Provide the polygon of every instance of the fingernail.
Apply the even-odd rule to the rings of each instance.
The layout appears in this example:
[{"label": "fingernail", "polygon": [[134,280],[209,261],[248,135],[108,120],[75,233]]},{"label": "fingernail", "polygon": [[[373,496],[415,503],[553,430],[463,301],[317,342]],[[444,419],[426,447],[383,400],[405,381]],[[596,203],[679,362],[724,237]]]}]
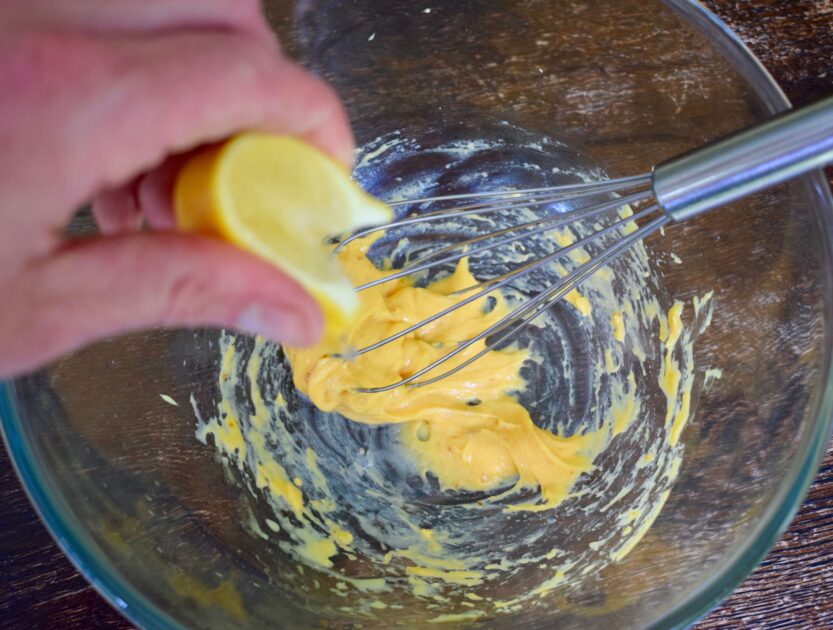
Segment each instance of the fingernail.
[{"label": "fingernail", "polygon": [[244,309],[237,318],[237,325],[240,330],[292,345],[307,345],[316,341],[316,334],[312,327],[313,322],[312,318],[289,307],[281,308],[276,308],[261,304],[253,304]]}]

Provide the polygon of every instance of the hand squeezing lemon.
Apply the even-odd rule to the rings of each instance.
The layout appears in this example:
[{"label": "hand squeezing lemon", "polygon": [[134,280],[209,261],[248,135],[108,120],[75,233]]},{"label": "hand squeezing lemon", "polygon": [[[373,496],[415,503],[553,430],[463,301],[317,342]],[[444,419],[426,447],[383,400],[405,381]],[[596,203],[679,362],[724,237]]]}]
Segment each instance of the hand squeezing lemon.
[{"label": "hand squeezing lemon", "polygon": [[327,237],[386,222],[393,214],[387,206],[364,192],[351,178],[345,168],[317,149],[296,138],[259,133],[244,133],[216,146],[204,149],[189,161],[179,174],[174,191],[174,205],[177,224],[180,229],[221,238],[271,262],[298,282],[318,303],[324,316],[326,335],[338,335],[351,323],[358,306],[358,295],[341,271],[326,242]]}]

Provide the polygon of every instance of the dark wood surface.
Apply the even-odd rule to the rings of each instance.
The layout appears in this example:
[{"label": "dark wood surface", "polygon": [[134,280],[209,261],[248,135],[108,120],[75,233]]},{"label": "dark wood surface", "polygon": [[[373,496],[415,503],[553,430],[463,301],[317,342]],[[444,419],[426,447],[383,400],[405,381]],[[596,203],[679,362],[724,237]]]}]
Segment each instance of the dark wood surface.
[{"label": "dark wood surface", "polygon": [[[717,609],[695,626],[700,629],[747,627],[787,628],[833,628],[833,450],[831,446],[807,498],[791,526],[759,568]],[[111,608],[84,580],[61,553],[37,518],[3,451],[0,458],[0,628],[131,628],[130,624]],[[706,4],[733,27],[767,67],[795,105],[799,105],[833,94],[833,0],[706,0]]]}]

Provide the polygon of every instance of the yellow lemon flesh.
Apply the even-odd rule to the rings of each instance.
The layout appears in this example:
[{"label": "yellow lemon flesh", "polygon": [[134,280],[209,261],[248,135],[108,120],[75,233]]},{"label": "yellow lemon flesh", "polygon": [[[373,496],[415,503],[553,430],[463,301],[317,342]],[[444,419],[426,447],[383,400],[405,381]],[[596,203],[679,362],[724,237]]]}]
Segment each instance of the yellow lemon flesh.
[{"label": "yellow lemon flesh", "polygon": [[221,238],[269,261],[293,278],[317,301],[324,315],[326,337],[338,336],[349,326],[358,311],[358,297],[326,244],[327,237],[386,222],[393,217],[387,206],[366,193],[354,182],[344,167],[319,150],[297,138],[252,132],[241,134],[221,144],[204,149],[189,160],[179,174],[174,189],[174,209],[178,227],[183,230]]}]

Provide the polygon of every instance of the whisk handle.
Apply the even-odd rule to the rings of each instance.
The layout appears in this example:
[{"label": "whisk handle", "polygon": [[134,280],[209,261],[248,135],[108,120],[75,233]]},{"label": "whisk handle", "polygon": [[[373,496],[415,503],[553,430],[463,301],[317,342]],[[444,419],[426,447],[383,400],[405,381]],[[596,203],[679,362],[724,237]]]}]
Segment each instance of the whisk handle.
[{"label": "whisk handle", "polygon": [[675,220],[685,220],[713,208],[777,184],[803,173],[833,162],[833,96],[812,105],[788,112],[656,166],[653,172],[653,190],[661,207]]}]

